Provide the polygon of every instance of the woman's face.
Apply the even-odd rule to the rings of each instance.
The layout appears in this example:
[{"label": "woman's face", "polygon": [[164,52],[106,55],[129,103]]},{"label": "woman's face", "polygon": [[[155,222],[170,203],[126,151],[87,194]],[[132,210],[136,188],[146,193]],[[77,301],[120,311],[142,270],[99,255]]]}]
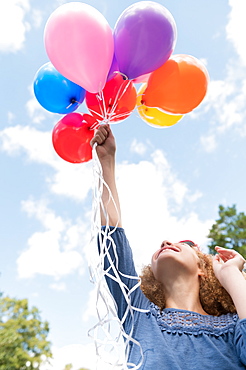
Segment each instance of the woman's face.
[{"label": "woman's face", "polygon": [[168,277],[173,278],[181,274],[185,274],[197,276],[201,275],[201,270],[199,266],[199,258],[196,252],[197,248],[196,244],[191,245],[185,242],[172,243],[166,240],[161,244],[159,249],[153,254],[151,262],[152,271],[156,279],[161,282]]}]

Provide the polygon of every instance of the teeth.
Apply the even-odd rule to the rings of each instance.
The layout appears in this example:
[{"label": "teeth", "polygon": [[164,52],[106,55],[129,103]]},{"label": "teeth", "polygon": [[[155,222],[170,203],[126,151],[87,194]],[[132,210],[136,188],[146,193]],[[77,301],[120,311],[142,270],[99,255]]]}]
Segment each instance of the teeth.
[{"label": "teeth", "polygon": [[170,250],[176,252],[176,253],[181,251],[179,249],[174,247],[170,247],[170,248],[162,246],[158,254],[158,256],[163,252],[167,251],[165,250]]},{"label": "teeth", "polygon": [[173,248],[163,248],[160,253],[165,252],[163,251],[169,250],[177,252],[179,251]]}]

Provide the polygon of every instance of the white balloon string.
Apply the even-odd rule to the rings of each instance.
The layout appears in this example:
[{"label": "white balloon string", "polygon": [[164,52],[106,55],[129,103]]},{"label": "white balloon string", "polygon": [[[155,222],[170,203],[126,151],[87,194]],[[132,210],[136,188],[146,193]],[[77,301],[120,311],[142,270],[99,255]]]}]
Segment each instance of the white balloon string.
[{"label": "white balloon string", "polygon": [[[131,82],[129,79],[124,89],[123,90],[122,87],[123,85],[120,86],[115,97],[114,102],[112,106],[112,114],[115,110],[117,105],[118,100],[121,99],[126,92]],[[122,93],[121,92],[122,89]]]},{"label": "white balloon string", "polygon": [[122,113],[116,114],[115,112],[117,108],[117,103],[119,99],[121,99],[126,92],[131,82],[129,79],[124,88],[122,88],[123,85],[120,86],[116,94],[114,99],[111,98],[111,103],[110,100],[107,108],[103,90],[96,95],[97,101],[98,99],[98,104],[100,111],[101,112],[98,112],[90,108],[89,110],[90,110],[92,114],[96,115],[102,119],[103,123],[109,123],[114,119],[119,119],[126,116],[126,113]]},{"label": "white balloon string", "polygon": [[90,126],[89,130],[93,130],[98,128],[100,124],[101,123],[97,120],[95,123]]},{"label": "white balloon string", "polygon": [[[95,115],[100,117],[102,121],[104,118],[104,116],[102,112],[100,115],[100,113],[90,108],[91,109],[89,109],[91,113]],[[100,109],[101,111],[101,107],[100,105]]]},{"label": "white balloon string", "polygon": [[[140,280],[138,276],[134,276],[123,274],[119,269],[119,262],[117,252],[117,247],[112,237],[118,225],[120,215],[110,189],[103,178],[102,169],[96,150],[97,144],[93,145],[93,169],[94,179],[93,196],[92,219],[91,256],[91,261],[89,261],[89,268],[91,280],[96,286],[96,309],[98,322],[94,327],[89,330],[89,336],[93,339],[95,346],[98,359],[111,366],[112,369],[128,370],[126,369],[137,370],[142,366],[143,360],[143,352],[139,342],[133,338],[134,322],[134,311],[149,312],[140,308],[136,308],[131,305],[131,295],[140,285]],[[117,317],[117,305],[106,284],[106,277],[116,282],[126,303],[126,309],[121,320]],[[109,202],[112,202],[118,214],[118,221],[115,227],[110,227],[109,222],[109,216],[107,212],[107,206]],[[135,344],[139,349],[141,361],[137,364],[127,362],[131,344]],[[129,279],[135,280],[137,283],[130,288],[122,281],[122,277]],[[102,194],[105,186],[109,195],[107,202],[103,205],[102,198]],[[106,222],[105,228],[101,229],[100,212],[103,212]],[[124,324],[130,317],[131,326],[127,334],[124,329]],[[104,269],[104,263],[106,257],[108,264],[108,268]],[[99,246],[99,253],[97,250],[97,239]],[[92,251],[96,252],[92,255]],[[108,357],[110,353],[110,360]]]},{"label": "white balloon string", "polygon": [[121,77],[122,75],[124,79],[127,80],[128,80],[127,74],[126,76],[124,73],[123,73],[119,71],[115,71],[115,73],[117,73],[121,75]]}]

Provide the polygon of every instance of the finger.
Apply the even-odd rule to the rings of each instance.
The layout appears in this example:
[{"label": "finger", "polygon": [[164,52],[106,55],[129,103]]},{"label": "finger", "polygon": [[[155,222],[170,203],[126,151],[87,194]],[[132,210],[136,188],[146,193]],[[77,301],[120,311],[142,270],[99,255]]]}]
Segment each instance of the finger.
[{"label": "finger", "polygon": [[224,255],[225,256],[232,258],[238,254],[238,252],[232,249],[229,249],[216,246],[215,248],[217,252]]},{"label": "finger", "polygon": [[98,143],[100,145],[104,143],[108,136],[109,135],[108,130],[106,127],[101,126],[95,133],[94,137],[91,142],[92,146],[94,143]]},{"label": "finger", "polygon": [[219,254],[217,254],[213,257],[213,261],[216,262],[221,262]]},{"label": "finger", "polygon": [[230,258],[229,257],[224,255],[220,253],[218,254],[221,261],[222,260],[224,262],[228,261]]},{"label": "finger", "polygon": [[96,143],[100,145],[101,144],[105,141],[105,140],[100,133],[96,133],[94,137],[93,138],[90,143],[93,148],[93,145]]},{"label": "finger", "polygon": [[96,134],[96,137],[99,144],[103,143],[106,139],[108,135],[107,131],[105,129],[100,131]]},{"label": "finger", "polygon": [[105,125],[101,125],[96,132],[96,134],[103,135],[107,137],[108,133],[108,127]]},{"label": "finger", "polygon": [[215,250],[218,251],[216,250],[226,251],[230,251],[228,248],[224,248],[220,246],[215,246]]},{"label": "finger", "polygon": [[221,246],[215,246],[215,249],[218,250],[223,251],[229,253],[233,252],[234,253],[239,253],[237,252],[233,249],[220,247]]},{"label": "finger", "polygon": [[103,124],[99,126],[96,132],[96,133],[99,132],[99,133],[101,132],[105,134],[108,134],[110,130],[110,128],[109,124]]},{"label": "finger", "polygon": [[236,257],[238,255],[237,252],[229,250],[226,250],[222,249],[224,250],[217,249],[217,251],[221,259],[225,262]]}]

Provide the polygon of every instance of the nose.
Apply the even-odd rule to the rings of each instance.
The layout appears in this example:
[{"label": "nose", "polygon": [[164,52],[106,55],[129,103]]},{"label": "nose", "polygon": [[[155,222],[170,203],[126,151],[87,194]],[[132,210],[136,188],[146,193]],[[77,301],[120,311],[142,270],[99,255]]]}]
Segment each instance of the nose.
[{"label": "nose", "polygon": [[172,244],[170,241],[166,240],[165,239],[162,243],[162,247],[169,246],[173,245]]}]

